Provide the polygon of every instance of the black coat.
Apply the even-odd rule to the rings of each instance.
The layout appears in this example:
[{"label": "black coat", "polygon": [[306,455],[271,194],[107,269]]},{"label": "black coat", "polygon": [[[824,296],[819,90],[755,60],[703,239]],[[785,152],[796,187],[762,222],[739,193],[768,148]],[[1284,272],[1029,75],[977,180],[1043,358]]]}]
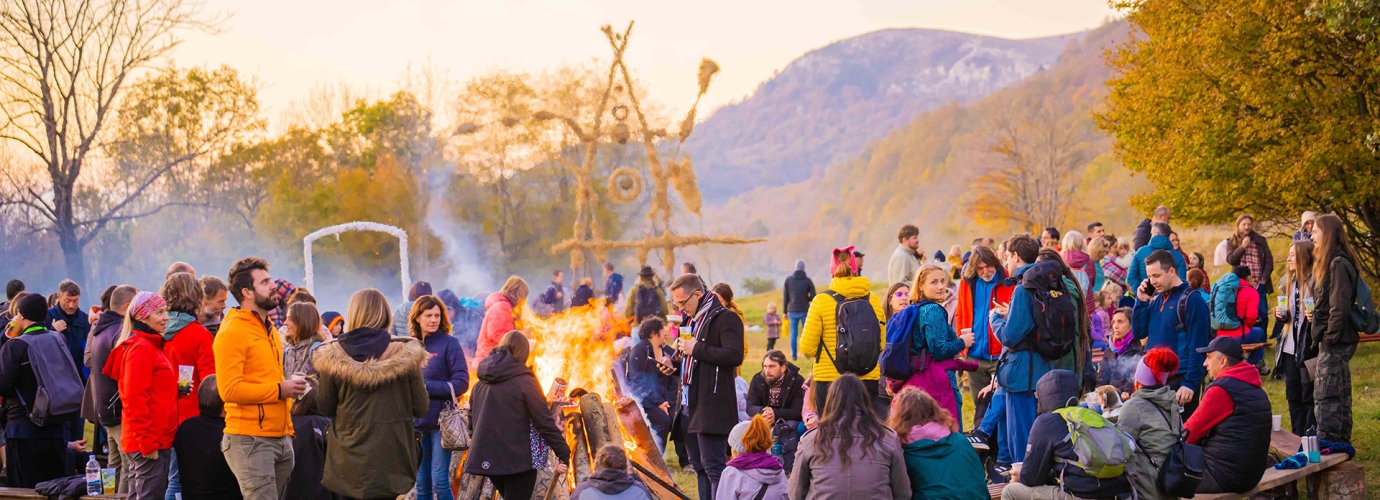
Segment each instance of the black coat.
[{"label": "black coat", "polygon": [[802,413],[804,402],[804,378],[800,375],[798,367],[792,363],[787,362],[784,384],[781,389],[780,405],[770,405],[770,389],[764,376],[760,372],[753,377],[746,396],[747,412],[750,416],[761,414],[762,410],[770,406],[778,420],[797,421],[803,421]]},{"label": "black coat", "polygon": [[662,373],[653,354],[651,342],[647,340],[642,340],[629,349],[627,356],[626,376],[632,393],[644,408],[653,408],[668,402],[675,404],[679,380],[679,364],[671,360],[675,352],[668,346],[662,345],[662,355],[677,369],[670,376]]},{"label": "black coat", "polygon": [[1356,298],[1359,275],[1354,263],[1351,259],[1343,255],[1337,255],[1330,260],[1329,271],[1319,285],[1314,289],[1315,307],[1311,330],[1313,343],[1352,344],[1359,342],[1358,331],[1350,319],[1350,314]]},{"label": "black coat", "polygon": [[738,422],[737,401],[735,384],[736,370],[742,364],[745,353],[743,321],[737,314],[719,305],[717,296],[710,294],[702,301],[700,308],[710,308],[706,315],[697,321],[706,322],[704,327],[693,325],[697,342],[691,355],[688,406],[689,421],[688,432],[709,434],[728,435]]},{"label": "black coat", "polygon": [[[1233,266],[1240,266],[1247,249],[1248,245],[1244,241],[1254,242],[1260,257],[1263,276],[1256,277],[1266,293],[1274,293],[1273,281],[1274,259],[1267,240],[1257,232],[1252,231],[1245,241],[1244,239],[1243,244],[1236,248],[1228,255],[1227,262]],[[1261,296],[1262,301],[1266,298]]]},{"label": "black coat", "polygon": [[328,490],[322,483],[326,459],[327,441],[325,434],[329,431],[330,419],[320,415],[309,414],[291,416],[294,429],[293,448],[295,459],[294,467],[288,479],[284,500],[336,500],[344,498]]},{"label": "black coat", "polygon": [[180,479],[184,496],[189,499],[228,500],[238,500],[243,498],[236,477],[228,465],[220,447],[225,425],[224,417],[218,414],[210,415],[204,414],[182,421],[176,432],[173,444],[180,470],[189,472]]},{"label": "black coat", "polygon": [[1149,244],[1151,237],[1152,221],[1148,218],[1141,221],[1137,226],[1133,233],[1132,246],[1133,251],[1145,246]]},{"label": "black coat", "polygon": [[465,473],[483,476],[498,476],[516,474],[533,470],[530,428],[534,428],[561,461],[567,464],[571,453],[562,429],[556,425],[554,414],[544,396],[533,372],[511,355],[505,347],[497,348],[477,366],[478,382],[473,389],[471,403],[473,425],[471,447],[465,462]]},{"label": "black coat", "polygon": [[813,282],[804,271],[796,271],[786,279],[783,288],[783,304],[787,313],[803,313],[808,312],[810,303],[816,294],[815,286]]}]

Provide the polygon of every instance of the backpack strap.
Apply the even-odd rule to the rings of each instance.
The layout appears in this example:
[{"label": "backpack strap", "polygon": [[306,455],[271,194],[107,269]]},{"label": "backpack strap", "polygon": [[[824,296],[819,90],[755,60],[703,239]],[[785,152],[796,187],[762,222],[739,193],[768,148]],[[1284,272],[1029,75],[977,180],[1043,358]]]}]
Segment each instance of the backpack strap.
[{"label": "backpack strap", "polygon": [[763,483],[753,498],[753,500],[762,500],[768,490],[769,486],[770,485]]},{"label": "backpack strap", "polygon": [[[832,298],[836,301],[835,318],[836,324],[838,319],[837,315],[838,309],[843,303],[845,299],[842,295],[832,290],[827,290],[822,293]],[[831,360],[831,363],[836,363],[834,357],[824,347],[823,335],[821,334],[820,344],[818,345],[815,360],[817,365],[820,361],[821,352]]]}]

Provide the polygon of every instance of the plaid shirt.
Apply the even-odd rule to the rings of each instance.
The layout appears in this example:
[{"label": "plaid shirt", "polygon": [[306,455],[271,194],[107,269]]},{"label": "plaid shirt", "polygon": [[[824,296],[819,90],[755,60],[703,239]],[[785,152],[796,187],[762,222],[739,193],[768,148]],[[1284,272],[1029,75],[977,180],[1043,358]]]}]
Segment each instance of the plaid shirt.
[{"label": "plaid shirt", "polygon": [[276,328],[282,328],[285,323],[286,317],[286,301],[289,296],[298,289],[295,286],[283,279],[275,279],[273,293],[279,298],[279,306],[268,312],[269,318]]},{"label": "plaid shirt", "polygon": [[1258,247],[1250,243],[1241,259],[1241,266],[1247,267],[1251,273],[1250,281],[1253,287],[1258,287],[1260,280],[1263,275],[1262,262]]},{"label": "plaid shirt", "polygon": [[1110,256],[1106,256],[1103,260],[1101,264],[1103,268],[1104,275],[1111,280],[1120,284],[1124,284],[1127,276],[1127,270],[1121,267],[1116,263],[1116,259]]}]

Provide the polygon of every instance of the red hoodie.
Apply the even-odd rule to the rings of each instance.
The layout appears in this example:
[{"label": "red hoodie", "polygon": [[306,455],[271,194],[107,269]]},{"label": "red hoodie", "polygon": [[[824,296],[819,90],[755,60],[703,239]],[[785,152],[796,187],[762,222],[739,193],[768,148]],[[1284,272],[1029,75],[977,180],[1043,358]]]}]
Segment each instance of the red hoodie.
[{"label": "red hoodie", "polygon": [[1236,316],[1241,319],[1241,327],[1234,329],[1217,331],[1218,336],[1225,336],[1239,339],[1259,322],[1259,308],[1261,298],[1257,290],[1243,283],[1236,296]]},{"label": "red hoodie", "polygon": [[129,338],[114,348],[103,370],[106,375],[116,380],[123,406],[121,451],[127,453],[141,453],[146,455],[170,449],[179,423],[177,404],[177,371],[162,352],[163,339],[160,335],[134,331]]},{"label": "red hoodie", "polygon": [[186,396],[179,397],[177,403],[179,424],[184,421],[200,414],[198,399],[201,382],[208,376],[216,373],[212,334],[206,328],[197,322],[192,322],[182,329],[162,346],[169,364],[173,367],[175,380],[178,375],[177,368],[181,365],[194,367],[191,390]]},{"label": "red hoodie", "polygon": [[[1235,405],[1230,395],[1223,388],[1210,385],[1202,397],[1200,405],[1184,425],[1189,432],[1187,442],[1191,444],[1197,444],[1219,424],[1231,416],[1235,409]],[[1218,378],[1233,378],[1258,387],[1262,385],[1259,373],[1254,365],[1244,362],[1240,362],[1223,371]]]}]

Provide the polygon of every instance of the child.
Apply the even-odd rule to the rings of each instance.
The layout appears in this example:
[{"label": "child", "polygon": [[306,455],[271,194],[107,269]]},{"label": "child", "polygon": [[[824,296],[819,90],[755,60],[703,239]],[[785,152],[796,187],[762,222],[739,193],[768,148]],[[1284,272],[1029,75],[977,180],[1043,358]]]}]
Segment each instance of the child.
[{"label": "child", "polygon": [[777,306],[773,303],[768,303],[766,311],[763,320],[767,334],[767,351],[772,351],[777,340],[780,336],[782,322],[782,318],[777,311]]},{"label": "child", "polygon": [[1104,349],[1108,344],[1108,335],[1111,324],[1110,310],[1114,309],[1120,297],[1120,287],[1109,282],[1105,288],[1095,294],[1096,306],[1091,316],[1091,325],[1090,332],[1093,349]]}]

